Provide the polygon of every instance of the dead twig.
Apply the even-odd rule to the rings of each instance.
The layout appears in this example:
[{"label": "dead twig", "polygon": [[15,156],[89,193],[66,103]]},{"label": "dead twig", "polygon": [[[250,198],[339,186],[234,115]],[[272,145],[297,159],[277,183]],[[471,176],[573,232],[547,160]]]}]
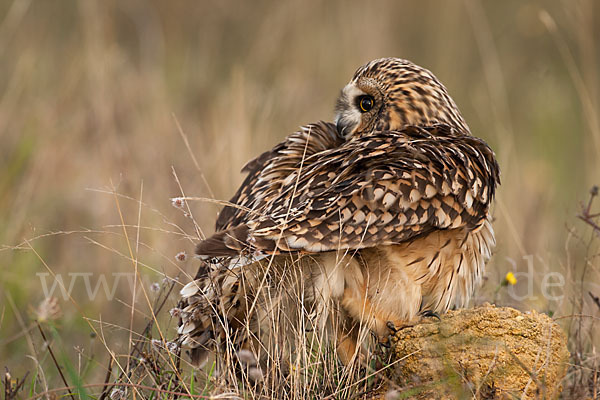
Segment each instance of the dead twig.
[{"label": "dead twig", "polygon": [[13,384],[11,376],[9,370],[5,367],[6,370],[3,381],[4,385],[4,400],[10,400],[15,399],[18,393],[22,388],[29,374],[28,370],[23,377],[24,378],[19,379],[17,378]]},{"label": "dead twig", "polygon": [[591,292],[588,292],[588,293],[594,302],[598,307],[600,310],[600,297],[596,296]]},{"label": "dead twig", "polygon": [[99,399],[100,400],[104,400],[109,393],[110,390],[113,386],[108,383],[112,374],[113,358],[109,358],[109,364],[107,370],[107,374],[106,374],[104,382],[105,388],[102,393]]},{"label": "dead twig", "polygon": [[[43,339],[47,346],[52,359],[56,368],[57,369],[62,380],[65,385],[65,387],[69,387],[69,386],[65,377],[61,369],[55,356],[50,343],[47,339],[45,334],[41,326],[37,320],[36,322],[37,326]],[[70,389],[68,389],[69,393],[72,398],[74,398],[74,396]]]},{"label": "dead twig", "polygon": [[[160,393],[166,394],[183,396],[194,399],[241,399],[241,398],[231,393],[225,393],[221,395],[212,396],[200,395],[196,395],[187,393],[177,392],[159,388],[139,384],[127,383],[120,383],[115,386],[124,387],[128,387]],[[52,394],[67,390],[71,393],[71,389],[76,387],[62,387],[64,388],[51,389],[44,392],[33,395],[30,399],[32,400]],[[92,388],[105,386],[105,384],[87,384],[80,386],[84,388]]]},{"label": "dead twig", "polygon": [[593,228],[595,233],[600,237],[600,226],[595,219],[600,217],[600,213],[592,213],[591,210],[594,199],[598,196],[599,190],[598,186],[593,186],[590,192],[590,197],[586,206],[582,204],[581,209],[581,213],[577,217]]}]

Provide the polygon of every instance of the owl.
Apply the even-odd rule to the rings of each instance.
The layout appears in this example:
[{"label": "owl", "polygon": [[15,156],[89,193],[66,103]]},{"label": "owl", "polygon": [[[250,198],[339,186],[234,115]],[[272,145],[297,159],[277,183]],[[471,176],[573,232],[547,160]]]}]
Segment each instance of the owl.
[{"label": "owl", "polygon": [[197,244],[196,252],[202,264],[195,279],[181,289],[179,341],[189,351],[194,364],[201,365],[209,353],[227,343],[236,351],[243,349],[271,354],[274,349],[287,349],[287,357],[294,352],[296,339],[308,331],[322,333],[345,365],[365,353],[360,338],[365,330],[384,343],[391,332],[419,322],[422,317],[465,306],[480,283],[495,243],[489,210],[500,178],[495,154],[482,139],[474,137],[447,90],[430,71],[400,58],[385,58],[372,61],[358,69],[337,100],[334,121],[308,124],[245,165],[246,178],[216,221],[216,233]]}]

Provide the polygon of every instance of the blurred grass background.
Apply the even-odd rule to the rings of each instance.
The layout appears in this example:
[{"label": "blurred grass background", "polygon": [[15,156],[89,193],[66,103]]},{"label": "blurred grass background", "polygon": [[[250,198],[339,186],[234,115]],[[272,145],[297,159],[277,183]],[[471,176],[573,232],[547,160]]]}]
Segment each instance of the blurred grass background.
[{"label": "blurred grass background", "polygon": [[[241,181],[240,166],[303,124],[332,119],[335,99],[356,68],[371,59],[388,56],[404,57],[433,71],[448,88],[476,136],[484,138],[496,151],[503,173],[494,213],[498,247],[481,294],[488,299],[508,270],[528,271],[524,256],[532,255],[535,274],[532,295],[519,302],[503,291],[499,303],[567,315],[583,300],[582,312],[597,313],[585,292],[599,293],[598,263],[586,241],[590,235],[576,219],[580,201],[587,201],[590,185],[600,183],[600,40],[599,4],[593,0],[505,1],[251,1],[59,1],[12,0],[0,2],[0,318],[0,365],[18,373],[37,368],[31,356],[42,355],[41,340],[30,325],[44,296],[37,273],[60,273],[68,283],[68,273],[90,273],[93,286],[101,275],[133,272],[123,222],[146,282],[162,283],[162,275],[195,274],[195,261],[175,262],[177,251],[192,253],[197,234],[192,220],[171,206],[169,198],[183,195],[227,200]],[[73,301],[59,299],[62,315],[56,322],[66,356],[76,363],[105,366],[107,342],[116,353],[126,353],[131,301],[131,287],[119,283],[113,301],[101,294],[90,301],[81,279],[73,287]],[[203,232],[210,233],[219,207],[208,202],[192,202],[193,217]],[[563,299],[554,302],[541,295],[540,281],[549,270],[563,273],[567,285],[552,290]],[[143,296],[139,295],[133,327],[138,330],[149,311]],[[527,292],[529,283],[521,280],[513,290],[521,295]],[[188,139],[199,169],[190,155],[177,124]],[[91,329],[85,317],[105,338],[90,338]],[[175,321],[165,324],[165,334],[173,338]],[[103,376],[104,371],[91,368],[93,376]],[[590,266],[584,283],[580,271]],[[132,199],[111,195],[113,190]]]}]

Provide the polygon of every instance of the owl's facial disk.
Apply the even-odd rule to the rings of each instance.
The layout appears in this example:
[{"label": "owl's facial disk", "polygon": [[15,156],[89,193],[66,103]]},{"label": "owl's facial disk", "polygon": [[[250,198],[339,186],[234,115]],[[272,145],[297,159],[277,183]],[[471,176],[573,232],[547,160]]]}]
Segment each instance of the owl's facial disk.
[{"label": "owl's facial disk", "polygon": [[352,82],[345,86],[338,99],[335,107],[336,113],[335,121],[337,129],[340,135],[346,138],[349,138],[358,133],[363,133],[372,131],[376,124],[377,117],[383,106],[383,95],[376,83],[372,80],[367,80],[363,82]]}]

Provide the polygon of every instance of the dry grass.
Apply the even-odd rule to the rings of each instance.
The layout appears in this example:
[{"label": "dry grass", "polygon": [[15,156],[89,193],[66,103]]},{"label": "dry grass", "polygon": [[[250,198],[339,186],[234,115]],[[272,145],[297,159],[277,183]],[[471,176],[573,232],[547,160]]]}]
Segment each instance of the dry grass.
[{"label": "dry grass", "polygon": [[[238,171],[244,162],[305,123],[331,119],[334,99],[357,66],[380,56],[401,56],[429,68],[446,84],[476,135],[485,138],[496,151],[503,173],[494,214],[498,245],[478,302],[491,299],[507,271],[529,272],[530,259],[533,275],[497,292],[497,303],[552,313],[569,332],[574,365],[565,384],[568,398],[598,395],[598,335],[594,334],[600,309],[594,299],[600,296],[599,241],[593,227],[576,217],[591,185],[599,183],[600,155],[599,10],[594,0],[477,2],[339,1],[318,2],[218,1],[194,2],[42,1],[8,0],[0,3],[0,269],[0,366],[10,369],[2,387],[20,386],[15,397],[42,396],[65,385],[50,354],[51,348],[73,392],[101,395],[103,383],[122,378],[119,388],[136,397],[177,397],[176,391],[188,394],[249,393],[247,384],[235,387],[209,369],[193,373],[167,349],[178,321],[167,313],[176,303],[178,289],[194,275],[197,265],[191,257],[182,262],[174,257],[182,250],[191,256],[196,239],[210,233],[220,205],[212,199],[227,199],[242,179]],[[333,368],[313,374],[313,390],[326,381],[335,397],[351,397],[365,390],[364,382],[343,393],[336,391],[352,383]],[[61,278],[69,296],[62,296],[60,283],[55,288],[56,304],[44,302],[43,281],[50,287]],[[170,197],[185,196],[210,199],[186,202],[185,213],[171,206]],[[303,398],[301,379],[285,390],[293,398]],[[565,283],[554,288],[541,285],[558,281],[550,273],[560,273]],[[186,371],[184,375],[174,373],[179,362]],[[45,345],[35,319],[49,339]],[[107,286],[95,286],[105,278]]]}]

